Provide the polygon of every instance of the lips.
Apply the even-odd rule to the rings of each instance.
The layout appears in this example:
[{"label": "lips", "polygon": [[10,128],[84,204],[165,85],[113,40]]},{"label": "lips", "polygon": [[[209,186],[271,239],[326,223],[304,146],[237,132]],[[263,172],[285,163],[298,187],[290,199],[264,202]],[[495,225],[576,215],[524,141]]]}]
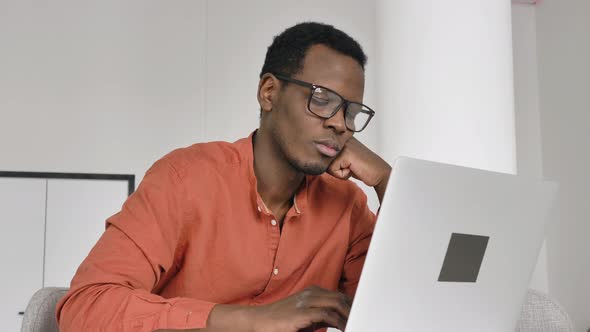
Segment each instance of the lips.
[{"label": "lips", "polygon": [[327,141],[315,141],[314,144],[317,150],[322,154],[328,157],[334,157],[338,154],[341,149],[335,142],[325,140]]}]

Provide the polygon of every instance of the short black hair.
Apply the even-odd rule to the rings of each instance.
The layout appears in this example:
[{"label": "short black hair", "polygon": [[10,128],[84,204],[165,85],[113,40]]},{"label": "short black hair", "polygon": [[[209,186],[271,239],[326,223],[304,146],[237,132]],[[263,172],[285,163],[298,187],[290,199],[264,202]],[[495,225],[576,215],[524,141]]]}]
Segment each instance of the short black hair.
[{"label": "short black hair", "polygon": [[260,75],[261,78],[265,73],[276,73],[290,76],[295,74],[301,70],[303,65],[303,60],[308,50],[311,46],[321,44],[355,59],[364,70],[367,61],[367,57],[363,51],[359,43],[347,34],[331,25],[314,22],[303,22],[288,28],[278,35],[274,37],[272,44],[268,47],[264,63]]}]

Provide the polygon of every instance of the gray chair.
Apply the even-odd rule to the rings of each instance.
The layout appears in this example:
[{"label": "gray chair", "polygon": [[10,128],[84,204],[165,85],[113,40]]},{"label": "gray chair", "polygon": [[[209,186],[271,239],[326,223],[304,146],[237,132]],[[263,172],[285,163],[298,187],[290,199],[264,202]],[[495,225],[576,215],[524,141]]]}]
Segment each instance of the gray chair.
[{"label": "gray chair", "polygon": [[546,294],[530,289],[529,289],[525,303],[523,306],[520,318],[517,327],[516,332],[573,332],[574,330],[572,322],[569,316],[562,306]]},{"label": "gray chair", "polygon": [[[516,331],[517,332],[573,332],[573,327],[569,316],[557,302],[550,298],[545,294],[533,290],[529,290]],[[60,298],[64,296],[68,289],[67,288],[47,287],[36,292],[31,299],[25,311],[21,332],[59,332],[55,316],[55,307]]]},{"label": "gray chair", "polygon": [[25,311],[21,328],[21,332],[59,332],[57,322],[55,317],[56,305],[60,298],[63,297],[68,290],[68,288],[48,287],[39,290],[35,293],[29,302]]}]

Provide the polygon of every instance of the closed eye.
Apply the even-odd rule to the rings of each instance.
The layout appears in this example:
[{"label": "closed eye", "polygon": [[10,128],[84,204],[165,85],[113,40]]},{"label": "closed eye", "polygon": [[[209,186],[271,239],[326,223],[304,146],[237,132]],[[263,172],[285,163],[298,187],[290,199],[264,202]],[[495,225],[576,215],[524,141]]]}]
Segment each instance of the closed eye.
[{"label": "closed eye", "polygon": [[319,106],[324,106],[328,105],[329,101],[328,99],[318,97],[318,96],[313,95],[311,99],[311,102],[316,105]]}]

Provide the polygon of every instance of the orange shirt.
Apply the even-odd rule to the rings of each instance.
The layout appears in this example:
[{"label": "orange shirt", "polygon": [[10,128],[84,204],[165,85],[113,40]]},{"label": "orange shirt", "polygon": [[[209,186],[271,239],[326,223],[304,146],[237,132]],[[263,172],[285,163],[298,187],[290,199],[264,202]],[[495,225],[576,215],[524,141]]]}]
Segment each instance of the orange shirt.
[{"label": "orange shirt", "polygon": [[286,215],[281,231],[272,213],[266,209],[256,189],[257,185],[253,169],[252,136],[233,143],[218,142],[199,144],[174,151],[155,163],[146,174],[138,189],[124,204],[121,211],[108,219],[106,231],[81,265],[72,281],[70,291],[57,305],[57,316],[62,331],[102,330],[107,331],[152,331],[158,329],[189,329],[204,328],[211,310],[216,303],[250,305],[256,305],[274,302],[313,285],[354,295],[375,222],[375,216],[367,206],[365,194],[352,182],[339,180],[328,175],[308,176],[295,196],[293,205]]}]

